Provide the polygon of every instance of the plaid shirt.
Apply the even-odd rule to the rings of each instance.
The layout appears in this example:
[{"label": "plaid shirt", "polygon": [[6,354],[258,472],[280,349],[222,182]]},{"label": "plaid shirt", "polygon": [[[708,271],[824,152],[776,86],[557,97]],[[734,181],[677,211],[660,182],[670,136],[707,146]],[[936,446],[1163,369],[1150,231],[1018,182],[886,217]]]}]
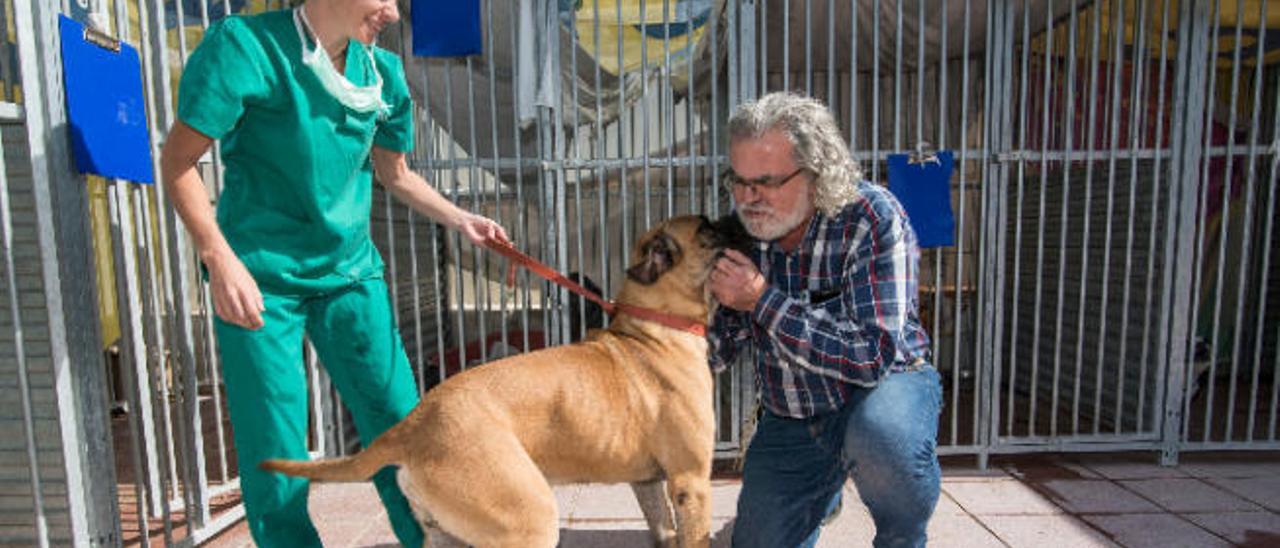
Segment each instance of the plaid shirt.
[{"label": "plaid shirt", "polygon": [[769,284],[751,313],[719,307],[709,334],[711,368],[723,371],[748,344],[756,346],[756,383],[766,409],[782,417],[807,418],[842,408],[855,386],[873,387],[884,374],[929,367],[929,339],[919,323],[917,289],[919,251],[914,233],[899,202],[883,187],[864,182],[858,185],[860,196],[832,218],[819,211],[810,223],[802,242],[788,254],[771,243],[761,241],[750,255]]}]

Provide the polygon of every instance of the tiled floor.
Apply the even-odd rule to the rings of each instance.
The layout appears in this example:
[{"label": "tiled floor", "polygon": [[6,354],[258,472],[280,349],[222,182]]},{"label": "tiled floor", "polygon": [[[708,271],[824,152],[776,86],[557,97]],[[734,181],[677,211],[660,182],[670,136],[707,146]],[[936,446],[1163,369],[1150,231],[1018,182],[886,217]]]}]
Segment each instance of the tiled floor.
[{"label": "tiled floor", "polygon": [[[943,492],[929,527],[930,545],[944,547],[1086,547],[1103,546],[1148,547],[1204,547],[1223,546],[1280,547],[1280,456],[1273,454],[1184,455],[1179,467],[1158,467],[1152,454],[1047,456],[993,458],[991,469],[977,470],[971,460],[944,461]],[[643,518],[627,486],[566,486],[556,490],[562,514],[561,547],[650,547]],[[366,484],[316,486],[310,508],[326,545],[338,547],[392,546],[396,544],[372,488]],[[849,483],[843,513],[823,530],[818,547],[871,546],[875,526]],[[740,484],[735,480],[713,481],[713,546],[727,546]],[[226,548],[252,545],[243,522],[205,545]]]}]

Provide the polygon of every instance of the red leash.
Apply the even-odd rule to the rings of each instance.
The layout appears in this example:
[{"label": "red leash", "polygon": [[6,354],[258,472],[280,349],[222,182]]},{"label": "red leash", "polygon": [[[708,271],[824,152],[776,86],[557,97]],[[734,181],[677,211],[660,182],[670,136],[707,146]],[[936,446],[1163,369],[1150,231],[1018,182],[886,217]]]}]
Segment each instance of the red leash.
[{"label": "red leash", "polygon": [[491,239],[485,242],[487,247],[513,260],[536,274],[600,305],[611,316],[619,312],[702,336],[706,336],[706,325],[698,321],[669,314],[653,309],[609,301],[568,278],[541,262],[515,249],[511,244]]}]

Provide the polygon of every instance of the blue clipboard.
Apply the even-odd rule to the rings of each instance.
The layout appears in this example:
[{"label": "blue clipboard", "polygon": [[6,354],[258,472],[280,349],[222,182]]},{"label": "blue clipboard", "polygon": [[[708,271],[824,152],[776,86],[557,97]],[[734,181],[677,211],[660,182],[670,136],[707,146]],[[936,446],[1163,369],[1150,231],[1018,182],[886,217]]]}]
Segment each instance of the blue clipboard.
[{"label": "blue clipboard", "polygon": [[889,188],[906,210],[910,224],[917,234],[919,247],[925,248],[955,245],[955,225],[951,202],[950,181],[954,166],[954,158],[951,151],[941,151],[922,162],[906,154],[893,154],[888,157]]},{"label": "blue clipboard", "polygon": [[87,31],[82,24],[64,15],[59,15],[59,27],[69,129],[73,153],[77,169],[82,173],[143,183],[154,183],[154,178],[148,124],[143,92],[140,58],[135,48],[95,31]]},{"label": "blue clipboard", "polygon": [[414,55],[430,57],[453,57],[473,55],[482,53],[481,8],[479,0],[412,0],[411,6],[413,51]]}]

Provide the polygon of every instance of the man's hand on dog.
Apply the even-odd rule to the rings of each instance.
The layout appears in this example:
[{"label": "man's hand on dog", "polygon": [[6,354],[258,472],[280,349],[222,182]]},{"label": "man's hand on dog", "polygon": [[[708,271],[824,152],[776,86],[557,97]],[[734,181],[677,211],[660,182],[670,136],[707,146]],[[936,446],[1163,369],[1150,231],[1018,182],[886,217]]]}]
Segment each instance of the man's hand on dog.
[{"label": "man's hand on dog", "polygon": [[720,304],[739,311],[752,311],[766,288],[764,277],[750,259],[740,252],[730,249],[726,249],[710,275],[709,286],[713,295]]}]

